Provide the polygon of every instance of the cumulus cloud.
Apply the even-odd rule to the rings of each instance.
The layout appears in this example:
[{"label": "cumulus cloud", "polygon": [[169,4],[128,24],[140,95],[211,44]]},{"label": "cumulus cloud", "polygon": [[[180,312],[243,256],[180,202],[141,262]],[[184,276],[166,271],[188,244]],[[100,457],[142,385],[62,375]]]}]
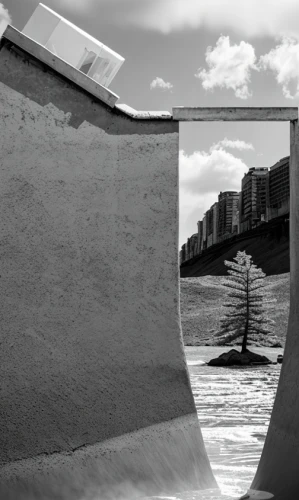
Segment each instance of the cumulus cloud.
[{"label": "cumulus cloud", "polygon": [[211,150],[215,149],[226,148],[237,149],[241,151],[244,150],[254,150],[254,146],[250,143],[238,139],[230,140],[226,138],[212,145]]},{"label": "cumulus cloud", "polygon": [[182,149],[180,152],[180,182],[182,187],[189,192],[202,194],[203,193],[218,192],[228,190],[240,190],[241,180],[245,171],[247,171],[247,166],[241,159],[236,157],[223,149],[214,149],[211,147],[210,152],[200,151],[196,151],[191,155],[187,155]]},{"label": "cumulus cloud", "polygon": [[0,3],[0,38],[1,36],[5,30],[8,24],[11,24],[11,19],[10,15],[8,11],[3,5],[4,4]]},{"label": "cumulus cloud", "polygon": [[220,36],[216,44],[215,48],[208,47],[206,53],[206,62],[209,68],[208,70],[200,68],[195,76],[201,80],[203,88],[207,90],[212,90],[216,87],[232,89],[237,97],[242,99],[246,99],[251,95],[248,86],[250,82],[251,70],[257,70],[255,51],[252,45],[243,41],[239,43],[231,46],[229,36]]},{"label": "cumulus cloud", "polygon": [[[273,71],[276,75],[277,81],[282,87],[283,96],[289,99],[294,99],[295,97],[299,97],[299,43],[298,39],[284,37],[278,45],[268,53],[260,57],[259,66],[263,69],[268,69]],[[291,83],[295,83],[295,93],[292,95],[290,88]]]},{"label": "cumulus cloud", "polygon": [[150,84],[150,88],[151,90],[155,89],[170,90],[174,87],[173,86],[170,82],[165,82],[162,78],[158,77],[156,77]]},{"label": "cumulus cloud", "polygon": [[180,240],[182,245],[188,237],[197,231],[197,221],[201,219],[206,210],[208,210],[212,204],[218,201],[218,195],[220,191],[233,190],[240,191],[242,177],[248,169],[246,165],[241,159],[236,157],[223,149],[214,149],[212,145],[209,152],[201,151],[196,151],[190,155],[186,154],[184,150],[181,149],[179,159],[180,163]]},{"label": "cumulus cloud", "polygon": [[56,4],[59,6],[68,4],[84,11],[88,10],[92,6],[93,15],[105,15],[105,20],[110,23],[119,25],[128,24],[165,33],[187,29],[196,29],[204,27],[217,33],[227,30],[231,30],[244,37],[291,36],[299,35],[299,2],[295,0],[272,0],[270,4],[264,0],[155,0],[56,0]]},{"label": "cumulus cloud", "polygon": [[180,227],[179,231],[180,245],[181,247],[191,235],[197,232],[197,221],[202,220],[203,216],[207,209],[209,209],[218,198],[218,194],[217,192],[198,195],[188,193],[188,192],[180,188]]},{"label": "cumulus cloud", "polygon": [[75,9],[76,11],[80,11],[84,12],[88,10],[88,12],[91,7],[95,6],[95,0],[55,0],[56,3],[58,7],[64,7],[72,9]]},{"label": "cumulus cloud", "polygon": [[[299,33],[299,2],[295,0],[272,0],[270,5],[267,1],[255,0],[200,0],[126,0],[126,12],[125,20],[138,26],[167,33],[188,28],[195,29],[204,26],[215,31],[228,29],[247,37],[261,37],[282,35],[293,36]],[[124,3],[124,0],[109,1],[112,5]],[[118,22],[124,22],[123,18]],[[101,1],[107,3],[107,0]]]}]

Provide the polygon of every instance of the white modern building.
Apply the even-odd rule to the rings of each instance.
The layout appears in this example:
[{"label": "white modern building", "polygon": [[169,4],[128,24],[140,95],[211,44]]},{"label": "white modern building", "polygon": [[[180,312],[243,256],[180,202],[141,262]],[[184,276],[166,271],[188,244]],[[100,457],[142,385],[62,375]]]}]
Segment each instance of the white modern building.
[{"label": "white modern building", "polygon": [[23,29],[23,33],[47,49],[60,58],[85,74],[103,86],[108,87],[117,73],[124,61],[124,58],[64,18],[46,6],[40,3]]}]

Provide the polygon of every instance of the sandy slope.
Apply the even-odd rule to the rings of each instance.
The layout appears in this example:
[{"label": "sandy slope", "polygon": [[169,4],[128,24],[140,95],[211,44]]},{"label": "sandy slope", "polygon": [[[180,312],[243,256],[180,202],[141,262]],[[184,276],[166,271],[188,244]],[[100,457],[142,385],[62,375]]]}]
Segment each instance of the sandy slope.
[{"label": "sandy slope", "polygon": [[[224,277],[218,276],[201,276],[203,277],[181,278],[180,282],[181,296],[181,321],[185,345],[208,345],[213,332],[218,330],[220,317],[223,315],[225,309],[222,305],[226,297],[227,289],[220,284]],[[266,277],[268,285],[267,289],[272,292],[273,296],[277,299],[276,303],[270,305],[270,316],[275,322],[275,333],[283,345],[286,334],[289,305],[289,273],[284,274],[274,275]]]}]

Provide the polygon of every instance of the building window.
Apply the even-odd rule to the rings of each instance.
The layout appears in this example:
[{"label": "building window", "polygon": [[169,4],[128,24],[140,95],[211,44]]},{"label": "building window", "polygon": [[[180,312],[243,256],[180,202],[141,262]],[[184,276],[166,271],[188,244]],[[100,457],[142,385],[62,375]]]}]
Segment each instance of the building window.
[{"label": "building window", "polygon": [[110,60],[107,58],[101,57],[99,56],[96,61],[90,73],[90,77],[94,79],[99,82],[102,81],[103,84],[105,84],[107,79],[115,68],[115,64]]},{"label": "building window", "polygon": [[96,55],[93,51],[89,51],[89,50],[85,48],[84,53],[78,65],[78,69],[82,72],[87,75],[95,60],[97,56]]}]

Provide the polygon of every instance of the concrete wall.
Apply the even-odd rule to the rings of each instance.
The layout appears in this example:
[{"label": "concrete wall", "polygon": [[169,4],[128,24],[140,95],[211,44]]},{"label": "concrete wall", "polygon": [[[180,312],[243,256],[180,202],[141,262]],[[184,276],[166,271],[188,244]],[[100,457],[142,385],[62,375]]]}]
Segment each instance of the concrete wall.
[{"label": "concrete wall", "polygon": [[[116,109],[112,109],[4,39],[0,55],[0,109],[3,122],[0,135],[1,169],[0,201],[1,263],[1,381],[3,385],[0,418],[2,445],[0,450],[1,486],[21,484],[29,490],[28,498],[34,498],[31,488],[48,480],[47,492],[59,488],[56,498],[71,498],[60,487],[70,477],[66,490],[73,487],[71,499],[80,498],[92,481],[102,486],[132,480],[139,489],[149,491],[201,488],[215,486],[199,427],[184,354],[180,324],[178,278],[178,123],[171,120],[135,120]],[[25,498],[24,489],[22,497],[14,490],[12,499]],[[39,492],[37,498],[49,498]],[[134,499],[135,491],[128,496]]]},{"label": "concrete wall", "polygon": [[275,500],[292,500],[298,497],[299,485],[298,467],[299,459],[299,340],[298,332],[299,328],[299,227],[299,206],[298,201],[299,179],[299,142],[298,119],[290,123],[291,150],[290,163],[290,311],[283,363],[273,410],[267,435],[262,455],[257,472],[252,484],[252,489],[268,491],[274,495]]}]

